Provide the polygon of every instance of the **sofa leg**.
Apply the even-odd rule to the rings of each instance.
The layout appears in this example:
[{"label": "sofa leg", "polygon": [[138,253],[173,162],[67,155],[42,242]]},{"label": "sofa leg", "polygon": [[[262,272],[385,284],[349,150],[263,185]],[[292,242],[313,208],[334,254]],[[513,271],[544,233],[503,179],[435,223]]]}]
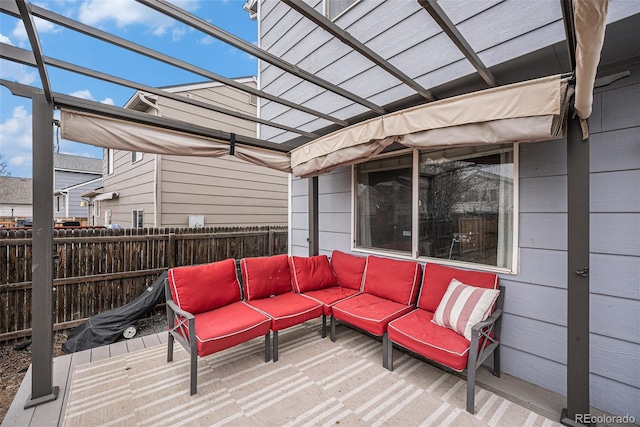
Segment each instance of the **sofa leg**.
[{"label": "sofa leg", "polygon": [[383,357],[382,364],[384,369],[393,370],[393,367],[389,365],[390,359],[390,352],[392,356],[393,347],[388,337],[388,333],[386,331],[382,337],[382,359]]},{"label": "sofa leg", "polygon": [[500,357],[500,346],[497,346],[493,352],[493,375],[499,378],[500,378],[501,374]]},{"label": "sofa leg", "polygon": [[269,362],[271,359],[270,339],[270,331],[266,334],[265,335],[265,352],[264,354],[265,358],[265,362]]},{"label": "sofa leg", "polygon": [[167,362],[171,362],[173,359],[174,339],[174,337],[171,332],[168,332],[168,339],[167,358]]},{"label": "sofa leg", "polygon": [[467,399],[466,410],[471,414],[475,414],[475,385],[476,373],[475,369],[470,369],[467,373]]},{"label": "sofa leg", "polygon": [[193,395],[197,393],[197,352],[192,351],[190,355],[190,395]]},{"label": "sofa leg", "polygon": [[273,361],[276,362],[278,361],[278,331],[273,331]]},{"label": "sofa leg", "polygon": [[332,315],[331,314],[330,323],[330,338],[332,342],[335,342],[336,340],[336,321],[334,316]]},{"label": "sofa leg", "polygon": [[326,318],[326,314],[323,313],[322,316],[322,338],[326,338],[327,332]]}]

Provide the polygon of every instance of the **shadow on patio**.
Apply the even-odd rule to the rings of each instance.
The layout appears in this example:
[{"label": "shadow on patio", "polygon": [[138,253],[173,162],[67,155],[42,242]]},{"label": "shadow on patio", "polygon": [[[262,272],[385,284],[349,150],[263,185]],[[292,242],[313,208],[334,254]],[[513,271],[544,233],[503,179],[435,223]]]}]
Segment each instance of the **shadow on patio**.
[{"label": "shadow on patio", "polygon": [[396,350],[396,369],[392,372],[382,368],[380,361],[381,344],[376,340],[339,324],[337,343],[320,337],[320,321],[312,321],[281,331],[279,363],[263,363],[262,337],[198,360],[199,392],[189,397],[189,355],[177,344],[173,363],[166,360],[166,334],[151,335],[54,359],[54,384],[62,388],[58,400],[26,410],[21,409],[28,397],[31,369],[2,425],[54,425],[75,426],[98,425],[298,425],[458,425],[549,426],[555,424],[565,399],[505,375],[498,381],[485,369],[480,369],[479,382],[483,385],[476,391],[476,415],[466,413],[464,380]]}]

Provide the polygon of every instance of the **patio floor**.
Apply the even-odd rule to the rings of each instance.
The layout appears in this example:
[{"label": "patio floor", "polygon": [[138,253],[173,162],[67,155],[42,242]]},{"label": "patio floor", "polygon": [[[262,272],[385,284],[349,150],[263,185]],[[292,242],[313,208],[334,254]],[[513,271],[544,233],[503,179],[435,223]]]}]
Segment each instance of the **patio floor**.
[{"label": "patio floor", "polygon": [[332,424],[353,425],[513,425],[546,426],[556,425],[565,398],[506,375],[497,380],[485,369],[480,369],[476,400],[476,415],[465,413],[465,381],[396,350],[394,371],[390,372],[381,367],[381,345],[379,341],[339,324],[337,342],[320,338],[320,321],[312,321],[280,332],[280,361],[264,363],[261,338],[199,360],[199,392],[190,398],[188,390],[188,354],[176,343],[174,362],[166,363],[166,333],[146,336],[53,359],[54,385],[61,387],[58,400],[26,410],[22,409],[31,389],[31,368],[1,426],[178,425],[182,422],[189,425],[328,425]]}]

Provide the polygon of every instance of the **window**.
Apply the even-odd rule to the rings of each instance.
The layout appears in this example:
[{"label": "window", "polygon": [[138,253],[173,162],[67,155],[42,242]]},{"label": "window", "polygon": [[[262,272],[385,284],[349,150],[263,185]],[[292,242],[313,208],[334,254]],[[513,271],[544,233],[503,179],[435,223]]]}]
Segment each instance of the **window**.
[{"label": "window", "polygon": [[412,216],[411,211],[412,189],[412,154],[378,159],[357,166],[357,208],[356,246],[363,248],[375,248],[398,251],[410,252],[412,243]]},{"label": "window", "polygon": [[143,211],[142,209],[132,210],[132,228],[143,228],[144,226],[144,222]]},{"label": "window", "polygon": [[135,163],[142,160],[143,156],[143,153],[141,152],[132,152],[132,163]]},{"label": "window", "polygon": [[380,158],[355,166],[356,191],[355,196],[355,248],[366,250],[398,251],[411,254],[413,258],[422,257],[440,259],[449,262],[463,262],[486,265],[503,269],[512,269],[514,264],[515,190],[516,175],[514,145],[485,147],[468,147],[426,151],[413,150],[412,154],[406,154]]},{"label": "window", "polygon": [[324,0],[324,15],[332,21],[336,19],[360,1],[358,0]]},{"label": "window", "polygon": [[112,149],[107,149],[107,173],[108,175],[113,174],[114,170],[114,150]]}]

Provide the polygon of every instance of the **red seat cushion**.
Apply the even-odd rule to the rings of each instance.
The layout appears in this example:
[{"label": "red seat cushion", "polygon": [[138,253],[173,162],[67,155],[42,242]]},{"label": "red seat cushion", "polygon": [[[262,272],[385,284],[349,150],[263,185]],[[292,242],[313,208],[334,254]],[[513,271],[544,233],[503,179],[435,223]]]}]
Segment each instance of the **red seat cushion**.
[{"label": "red seat cushion", "polygon": [[271,330],[276,331],[290,327],[318,317],[322,314],[322,304],[317,301],[300,294],[290,292],[268,298],[252,300],[247,303],[272,319],[271,324]]},{"label": "red seat cushion", "polygon": [[418,262],[398,260],[374,256],[369,256],[365,273],[363,288],[363,292],[375,295],[381,298],[387,299],[398,303],[407,305],[414,304],[417,296],[421,277],[421,266]]},{"label": "red seat cushion", "polygon": [[288,258],[288,255],[278,255],[274,256],[250,258],[245,258],[241,260],[241,267],[243,282],[244,298],[248,301],[255,299],[266,298],[276,295],[287,293],[292,291],[291,281]]},{"label": "red seat cushion", "polygon": [[430,263],[425,265],[424,278],[419,297],[417,307],[430,312],[435,312],[443,297],[452,279],[454,278],[463,283],[472,286],[490,289],[498,289],[499,277],[494,273],[463,270],[451,267]]},{"label": "red seat cushion", "polygon": [[337,277],[340,286],[357,290],[361,290],[364,270],[366,266],[367,258],[351,255],[340,251],[334,250],[331,256],[331,266]]},{"label": "red seat cushion", "polygon": [[289,265],[293,287],[295,292],[303,292],[335,286],[338,282],[333,270],[326,255],[318,255],[320,256],[304,257],[293,256],[289,257]]},{"label": "red seat cushion", "polygon": [[388,323],[393,320],[413,310],[413,306],[402,304],[370,294],[363,293],[344,300],[333,305],[332,310],[333,316],[338,319],[377,336],[381,336],[386,332]]},{"label": "red seat cushion", "polygon": [[391,341],[424,357],[458,371],[466,369],[470,345],[470,342],[463,336],[450,329],[432,323],[433,314],[424,310],[417,309],[389,323],[388,328],[388,336]]},{"label": "red seat cushion", "polygon": [[332,287],[304,292],[304,295],[323,304],[323,314],[327,315],[331,315],[332,311],[332,306],[336,303],[347,298],[351,297],[360,293],[358,290],[347,288],[340,286],[332,286]]},{"label": "red seat cushion", "polygon": [[179,267],[170,269],[168,276],[172,297],[176,304],[184,310],[194,314],[201,313],[221,307],[241,299],[240,288],[236,273],[235,261],[231,258],[227,260],[201,265]]},{"label": "red seat cushion", "polygon": [[231,347],[257,337],[266,335],[270,330],[271,320],[260,312],[250,307],[242,300],[217,309],[195,315],[196,338],[198,355],[205,356]]}]

